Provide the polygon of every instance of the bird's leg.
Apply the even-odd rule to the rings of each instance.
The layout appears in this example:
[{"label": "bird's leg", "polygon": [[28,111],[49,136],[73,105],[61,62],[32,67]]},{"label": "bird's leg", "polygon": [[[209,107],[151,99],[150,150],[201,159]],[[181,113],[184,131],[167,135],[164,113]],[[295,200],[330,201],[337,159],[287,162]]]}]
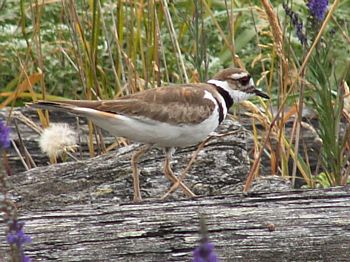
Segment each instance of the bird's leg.
[{"label": "bird's leg", "polygon": [[196,151],[195,150],[191,158],[191,159],[186,167],[180,176],[170,189],[163,195],[161,199],[165,199],[166,198],[171,194],[176,191],[176,190],[180,185],[181,181],[182,182],[190,168],[192,167],[192,165],[201,149],[203,148],[206,142],[208,142],[209,138],[208,138],[202,142],[198,147]]},{"label": "bird's leg", "polygon": [[219,138],[222,137],[226,136],[233,135],[239,132],[242,129],[238,129],[240,130],[237,130],[229,132],[222,134],[218,134],[214,132],[209,135],[205,140],[198,145],[197,150],[193,152],[191,159],[186,167],[182,173],[179,177],[177,182],[163,195],[161,199],[165,199],[167,197],[177,189],[187,174],[187,173],[191,167],[199,153],[204,147],[207,142],[211,139],[215,137]]},{"label": "bird's leg", "polygon": [[175,184],[177,184],[183,191],[185,195],[189,197],[193,197],[196,196],[183,182],[178,180],[176,176],[174,175],[172,170],[171,169],[171,163],[170,163],[174,149],[172,148],[166,148],[165,151],[164,171],[164,175],[172,182]]},{"label": "bird's leg", "polygon": [[137,165],[139,158],[151,148],[151,145],[143,145],[139,150],[134,153],[131,159],[131,164],[133,172],[132,176],[133,180],[133,187],[134,193],[133,202],[141,202],[142,200],[140,189],[139,173],[138,170]]}]

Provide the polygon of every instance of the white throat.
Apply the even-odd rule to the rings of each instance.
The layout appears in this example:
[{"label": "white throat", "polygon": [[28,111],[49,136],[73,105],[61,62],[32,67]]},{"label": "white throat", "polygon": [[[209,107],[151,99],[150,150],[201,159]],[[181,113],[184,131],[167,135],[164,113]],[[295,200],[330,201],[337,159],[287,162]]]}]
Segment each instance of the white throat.
[{"label": "white throat", "polygon": [[246,100],[254,95],[252,94],[251,94],[237,90],[231,88],[228,83],[229,82],[225,81],[211,79],[206,82],[209,83],[221,88],[228,92],[231,97],[235,103],[237,103],[241,101]]}]

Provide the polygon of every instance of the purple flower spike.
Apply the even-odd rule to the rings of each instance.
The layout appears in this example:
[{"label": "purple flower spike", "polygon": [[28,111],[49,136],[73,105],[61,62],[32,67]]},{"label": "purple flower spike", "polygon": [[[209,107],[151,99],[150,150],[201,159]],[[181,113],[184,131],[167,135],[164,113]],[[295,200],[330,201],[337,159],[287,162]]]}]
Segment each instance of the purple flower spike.
[{"label": "purple flower spike", "polygon": [[0,119],[0,150],[3,149],[8,148],[10,146],[10,142],[9,135],[10,130]]},{"label": "purple flower spike", "polygon": [[22,258],[22,261],[20,262],[31,262],[32,261],[30,257],[24,255]]},{"label": "purple flower spike", "polygon": [[209,242],[204,242],[206,243],[203,243],[193,251],[193,258],[192,262],[219,262],[217,256],[214,251],[214,246],[213,244]]},{"label": "purple flower spike", "polygon": [[23,228],[25,223],[14,220],[9,225],[9,232],[6,239],[7,239],[8,244],[12,245],[16,245],[17,248],[19,252],[20,261],[23,262],[29,262],[31,261],[30,257],[26,256],[24,253],[24,245],[32,242],[32,241],[31,237],[25,234]]},{"label": "purple flower spike", "polygon": [[10,232],[7,236],[7,242],[10,244],[14,244],[19,248],[23,246],[23,245],[27,243],[31,243],[31,238],[24,233],[23,229],[18,230],[20,231],[14,232]]},{"label": "purple flower spike", "polygon": [[286,15],[290,17],[293,27],[295,28],[297,37],[302,45],[306,45],[307,44],[307,40],[306,36],[303,31],[303,24],[301,19],[297,13],[290,9],[286,3],[282,3],[284,10],[285,8]]},{"label": "purple flower spike", "polygon": [[322,21],[327,11],[328,4],[328,0],[309,0],[307,4],[309,11],[313,17],[315,17],[318,21]]}]

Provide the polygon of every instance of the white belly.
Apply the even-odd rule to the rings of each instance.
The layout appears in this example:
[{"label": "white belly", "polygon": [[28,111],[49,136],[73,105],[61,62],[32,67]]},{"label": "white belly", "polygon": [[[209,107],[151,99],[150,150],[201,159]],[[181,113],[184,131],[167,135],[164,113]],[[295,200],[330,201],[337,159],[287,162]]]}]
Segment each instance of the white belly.
[{"label": "white belly", "polygon": [[209,134],[215,130],[219,123],[219,117],[218,110],[214,110],[213,114],[207,119],[199,124],[191,125],[183,124],[179,126],[160,122],[148,119],[143,119],[121,115],[117,115],[115,118],[103,119],[90,118],[95,124],[106,130],[113,135],[123,137],[138,142],[150,144],[155,144],[164,147],[183,147],[196,144],[204,140]]}]

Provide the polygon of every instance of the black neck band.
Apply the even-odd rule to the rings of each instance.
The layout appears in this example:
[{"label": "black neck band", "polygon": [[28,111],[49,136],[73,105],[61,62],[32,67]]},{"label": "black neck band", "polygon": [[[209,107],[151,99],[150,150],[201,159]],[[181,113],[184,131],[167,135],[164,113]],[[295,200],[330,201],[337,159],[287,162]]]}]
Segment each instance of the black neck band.
[{"label": "black neck band", "polygon": [[229,93],[221,87],[214,85],[216,89],[223,98],[224,98],[227,109],[227,112],[233,104],[233,100]]},{"label": "black neck band", "polygon": [[216,101],[218,105],[219,119],[219,125],[224,119],[224,114],[223,107],[219,100],[218,99],[214,97],[214,98]]}]

